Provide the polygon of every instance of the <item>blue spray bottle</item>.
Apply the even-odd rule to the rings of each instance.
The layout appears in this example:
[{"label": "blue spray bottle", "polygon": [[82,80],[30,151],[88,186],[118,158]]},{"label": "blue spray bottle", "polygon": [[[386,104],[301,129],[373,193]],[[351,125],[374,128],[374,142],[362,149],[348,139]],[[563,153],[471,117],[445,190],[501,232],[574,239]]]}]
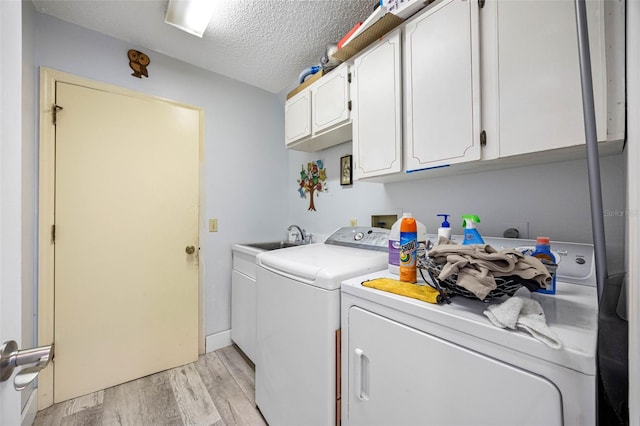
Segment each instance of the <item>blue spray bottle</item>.
[{"label": "blue spray bottle", "polygon": [[476,224],[481,222],[477,215],[462,215],[463,220],[462,225],[465,229],[464,230],[464,238],[463,245],[480,244],[484,244],[484,241],[476,228]]}]

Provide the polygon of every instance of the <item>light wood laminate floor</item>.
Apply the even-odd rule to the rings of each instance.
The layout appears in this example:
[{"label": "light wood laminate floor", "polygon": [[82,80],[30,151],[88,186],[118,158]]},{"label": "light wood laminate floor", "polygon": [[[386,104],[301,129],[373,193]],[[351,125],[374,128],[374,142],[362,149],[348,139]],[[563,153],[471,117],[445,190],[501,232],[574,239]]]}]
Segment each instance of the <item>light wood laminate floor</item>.
[{"label": "light wood laminate floor", "polygon": [[254,369],[236,346],[231,346],[200,356],[197,362],[142,378],[71,400],[60,403],[38,412],[34,426],[79,425],[138,426],[155,425],[267,425],[255,405]]}]

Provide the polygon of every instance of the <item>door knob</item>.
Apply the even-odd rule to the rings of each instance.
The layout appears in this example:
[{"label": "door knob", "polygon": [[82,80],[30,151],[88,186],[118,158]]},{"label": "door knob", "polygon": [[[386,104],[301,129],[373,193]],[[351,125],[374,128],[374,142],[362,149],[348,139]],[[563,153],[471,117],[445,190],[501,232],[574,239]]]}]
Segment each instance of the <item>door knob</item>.
[{"label": "door knob", "polygon": [[193,254],[195,251],[195,247],[192,245],[188,245],[190,246],[187,246],[185,250],[187,254]]},{"label": "door knob", "polygon": [[0,382],[8,380],[16,367],[24,366],[30,364],[34,365],[23,369],[17,373],[14,379],[14,388],[19,391],[23,390],[37,377],[38,373],[48,365],[53,356],[53,344],[51,345],[22,350],[18,350],[18,346],[16,342],[12,340],[4,342],[0,348]]}]

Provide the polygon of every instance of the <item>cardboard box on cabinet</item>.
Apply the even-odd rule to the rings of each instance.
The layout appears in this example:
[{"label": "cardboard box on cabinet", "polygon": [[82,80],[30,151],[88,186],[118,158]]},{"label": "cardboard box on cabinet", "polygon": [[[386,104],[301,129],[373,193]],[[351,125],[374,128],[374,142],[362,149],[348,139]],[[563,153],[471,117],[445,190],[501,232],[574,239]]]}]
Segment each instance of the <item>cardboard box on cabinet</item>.
[{"label": "cardboard box on cabinet", "polygon": [[386,34],[404,22],[404,20],[391,13],[386,13],[382,18],[347,43],[340,49],[332,55],[332,57],[341,61],[346,61],[378,40]]},{"label": "cardboard box on cabinet", "polygon": [[288,94],[286,99],[288,100],[289,99],[295,95],[300,92],[313,83],[318,80],[323,76],[323,70],[321,70],[316,73],[307,78],[307,79]]}]

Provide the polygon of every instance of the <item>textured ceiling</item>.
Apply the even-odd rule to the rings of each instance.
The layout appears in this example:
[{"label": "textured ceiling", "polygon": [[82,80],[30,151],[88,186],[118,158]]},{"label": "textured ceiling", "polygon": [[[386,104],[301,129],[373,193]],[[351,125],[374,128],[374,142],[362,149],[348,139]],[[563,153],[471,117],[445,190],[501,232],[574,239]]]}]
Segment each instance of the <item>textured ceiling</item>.
[{"label": "textured ceiling", "polygon": [[295,84],[299,74],[303,69],[319,63],[327,44],[337,42],[356,22],[364,20],[373,10],[376,0],[209,0],[218,3],[217,9],[202,39],[187,34],[163,22],[168,0],[32,0],[38,11],[81,26],[166,55],[275,93]]}]

